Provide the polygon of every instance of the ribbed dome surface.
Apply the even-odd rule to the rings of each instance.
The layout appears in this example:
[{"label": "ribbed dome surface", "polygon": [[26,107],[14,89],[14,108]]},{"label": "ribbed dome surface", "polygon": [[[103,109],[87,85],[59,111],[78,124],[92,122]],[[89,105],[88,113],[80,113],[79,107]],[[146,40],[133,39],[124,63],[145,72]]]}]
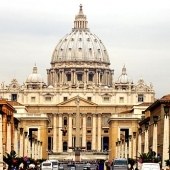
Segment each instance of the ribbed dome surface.
[{"label": "ribbed dome surface", "polygon": [[133,83],[132,79],[127,75],[125,65],[122,70],[122,73],[118,78],[116,82],[117,83],[124,84]]},{"label": "ribbed dome surface", "polygon": [[80,9],[79,14],[75,17],[74,26],[71,33],[63,37],[57,45],[53,53],[52,57],[51,64],[53,64],[57,62],[68,61],[76,61],[74,60],[83,61],[94,61],[99,62],[110,63],[107,51],[104,45],[100,39],[94,34],[93,35],[87,27],[87,22],[86,17],[83,13],[82,9],[82,5],[80,5]]},{"label": "ribbed dome surface", "polygon": [[41,75],[37,73],[37,67],[35,67],[37,66],[33,67],[33,73],[29,75],[26,81],[26,83],[42,83],[43,81],[43,79]]}]

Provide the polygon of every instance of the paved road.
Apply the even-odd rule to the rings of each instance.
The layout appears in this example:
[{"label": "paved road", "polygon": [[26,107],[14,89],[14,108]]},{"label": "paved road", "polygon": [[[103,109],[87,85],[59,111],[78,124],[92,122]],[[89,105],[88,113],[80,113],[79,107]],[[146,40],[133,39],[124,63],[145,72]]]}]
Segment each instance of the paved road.
[{"label": "paved road", "polygon": [[[86,164],[76,164],[76,170],[82,170],[83,168]],[[64,170],[71,170],[71,167],[68,167],[67,164],[63,164]],[[94,170],[96,170],[96,165],[95,164],[91,164],[90,167]]]}]

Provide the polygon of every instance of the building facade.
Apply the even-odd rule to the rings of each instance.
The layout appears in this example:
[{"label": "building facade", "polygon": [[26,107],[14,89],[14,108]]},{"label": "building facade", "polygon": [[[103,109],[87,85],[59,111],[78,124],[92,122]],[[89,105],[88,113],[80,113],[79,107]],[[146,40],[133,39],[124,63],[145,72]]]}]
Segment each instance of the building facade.
[{"label": "building facade", "polygon": [[[0,97],[8,100],[20,102],[27,110],[19,109],[14,105],[17,111],[16,116],[21,120],[21,124],[27,132],[32,134],[32,131],[38,131],[38,140],[43,142],[44,156],[47,157],[47,151],[50,151],[51,156],[58,158],[62,158],[62,154],[75,152],[68,147],[75,147],[77,140],[80,147],[84,147],[88,153],[111,151],[110,158],[115,156],[114,148],[112,151],[111,147],[116,148],[114,139],[120,138],[120,131],[127,125],[122,125],[117,122],[129,120],[131,122],[132,120],[128,118],[120,119],[118,117],[114,120],[114,115],[119,115],[119,113],[131,110],[142,103],[150,103],[154,102],[155,94],[152,84],[147,85],[143,79],[139,79],[136,84],[127,74],[126,68],[124,65],[121,73],[118,79],[114,78],[114,70],[110,68],[109,55],[103,43],[96,35],[92,33],[88,27],[88,22],[86,17],[83,13],[82,5],[80,5],[79,12],[74,21],[74,26],[71,32],[63,37],[56,46],[53,52],[50,63],[52,68],[47,69],[47,83],[44,82],[42,76],[38,74],[38,70],[36,66],[33,67],[33,71],[27,78],[24,84],[20,84],[17,79],[13,79],[9,85],[1,84],[0,93]],[[129,134],[137,129],[137,119],[141,118],[142,112],[147,107],[143,107],[137,114],[134,124],[130,123],[127,127],[134,126]],[[116,133],[109,132],[113,126],[108,127],[113,123],[116,126]],[[67,130],[66,136],[61,135],[63,128]],[[82,159],[88,159],[90,156],[85,155]],[[134,117],[133,113],[130,114]]]}]

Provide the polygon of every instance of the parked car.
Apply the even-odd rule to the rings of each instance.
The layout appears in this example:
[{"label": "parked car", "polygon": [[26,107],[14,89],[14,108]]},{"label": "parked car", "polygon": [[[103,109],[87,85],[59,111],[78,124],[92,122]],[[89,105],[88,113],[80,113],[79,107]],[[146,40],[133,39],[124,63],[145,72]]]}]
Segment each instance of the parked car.
[{"label": "parked car", "polygon": [[60,170],[64,170],[64,168],[62,164],[60,164],[58,168]]}]

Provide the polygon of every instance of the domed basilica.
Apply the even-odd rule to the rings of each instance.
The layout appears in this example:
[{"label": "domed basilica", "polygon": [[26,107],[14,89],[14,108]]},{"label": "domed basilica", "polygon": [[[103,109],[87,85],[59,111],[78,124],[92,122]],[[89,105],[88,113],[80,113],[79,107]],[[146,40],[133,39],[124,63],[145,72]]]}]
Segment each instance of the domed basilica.
[{"label": "domed basilica", "polygon": [[[33,71],[22,85],[14,78],[9,85],[1,84],[0,93],[0,97],[9,100],[16,110],[15,117],[20,120],[20,126],[24,128],[32,138],[42,141],[43,151],[43,157],[47,157],[47,153],[50,158],[65,159],[75,159],[74,155],[76,148],[82,149],[79,156],[81,160],[86,159],[93,159],[95,154],[95,159],[104,159],[107,157],[111,158],[115,157],[116,147],[116,142],[122,139],[126,140],[133,132],[137,131],[138,125],[138,121],[141,119],[142,113],[150,104],[154,102],[155,94],[152,84],[147,85],[143,79],[139,79],[135,84],[132,79],[128,75],[125,65],[122,64],[122,71],[118,79],[114,78],[114,70],[110,68],[109,55],[104,44],[96,35],[92,33],[88,27],[88,22],[86,17],[83,12],[83,8],[81,4],[77,15],[75,16],[74,25],[70,33],[66,34],[58,43],[54,49],[50,62],[51,68],[47,69],[47,84],[39,73],[35,64]],[[64,130],[67,133],[63,134]]]}]

